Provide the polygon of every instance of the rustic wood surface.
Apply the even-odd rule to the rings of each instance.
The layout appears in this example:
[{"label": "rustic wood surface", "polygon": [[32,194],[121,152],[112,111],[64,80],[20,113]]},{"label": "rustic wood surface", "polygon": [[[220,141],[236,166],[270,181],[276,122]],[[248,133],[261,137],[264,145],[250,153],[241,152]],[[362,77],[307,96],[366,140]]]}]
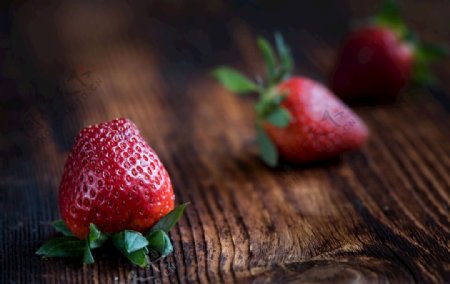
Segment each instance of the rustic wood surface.
[{"label": "rustic wood surface", "polygon": [[[442,87],[408,94],[396,104],[381,106],[360,106],[355,109],[368,124],[372,135],[366,146],[337,160],[300,167],[285,167],[272,170],[259,163],[254,138],[252,100],[237,98],[220,87],[209,75],[209,69],[218,64],[230,64],[252,74],[262,73],[263,66],[255,45],[256,34],[270,35],[273,30],[280,30],[292,45],[297,64],[297,72],[325,81],[338,43],[349,24],[349,17],[368,16],[377,5],[377,1],[309,1],[317,4],[294,4],[290,1],[158,1],[151,4],[129,1],[12,2],[10,11],[1,15],[13,24],[4,30],[1,39],[2,80],[0,118],[0,203],[2,214],[0,221],[0,283],[86,283],[271,282],[450,283],[450,129],[449,125],[450,59],[442,60],[435,69],[442,82]],[[139,269],[127,263],[119,254],[106,249],[96,254],[97,263],[83,267],[75,260],[57,259],[42,260],[33,254],[37,248],[55,233],[49,223],[58,218],[57,191],[63,165],[76,133],[82,126],[126,116],[136,122],[149,143],[159,154],[171,175],[178,202],[192,201],[185,216],[171,233],[175,254],[147,269]],[[427,39],[450,43],[448,1],[400,1],[408,22]]]}]

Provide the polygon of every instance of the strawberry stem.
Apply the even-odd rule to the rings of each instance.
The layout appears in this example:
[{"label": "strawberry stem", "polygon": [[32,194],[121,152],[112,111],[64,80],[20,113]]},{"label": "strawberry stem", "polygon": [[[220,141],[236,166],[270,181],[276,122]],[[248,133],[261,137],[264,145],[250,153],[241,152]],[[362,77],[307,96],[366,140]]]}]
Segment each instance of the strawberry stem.
[{"label": "strawberry stem", "polygon": [[280,83],[290,77],[294,66],[294,62],[290,50],[285,43],[283,38],[280,33],[274,33],[276,49],[273,47],[268,40],[262,37],[258,38],[257,42],[266,66],[266,81],[257,76],[256,84],[249,83],[250,80],[237,71],[227,67],[222,67],[216,68],[213,72],[214,77],[224,86],[231,91],[240,94],[251,92],[257,92],[259,99],[254,107],[257,115],[256,122],[256,132],[261,158],[268,165],[272,167],[276,166],[278,162],[278,154],[275,146],[265,132],[264,123],[269,123],[277,127],[284,127],[288,126],[291,120],[291,115],[288,110],[281,106],[282,101],[286,98],[287,94],[282,94],[278,88]]}]

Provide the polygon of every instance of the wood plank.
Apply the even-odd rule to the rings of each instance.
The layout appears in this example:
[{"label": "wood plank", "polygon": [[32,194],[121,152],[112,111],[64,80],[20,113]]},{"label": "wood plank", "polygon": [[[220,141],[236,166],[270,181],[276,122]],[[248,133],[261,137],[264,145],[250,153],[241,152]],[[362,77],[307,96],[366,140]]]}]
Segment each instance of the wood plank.
[{"label": "wood plank", "polygon": [[[137,283],[141,281],[170,283],[289,282],[393,282],[444,283],[450,281],[450,130],[448,109],[450,84],[444,81],[442,96],[421,94],[418,98],[407,97],[397,104],[386,106],[360,106],[355,109],[368,124],[372,136],[363,150],[344,155],[341,159],[305,166],[287,166],[274,170],[265,167],[258,159],[254,138],[252,100],[234,97],[218,85],[209,75],[209,69],[218,64],[227,63],[254,74],[263,72],[263,66],[254,44],[257,33],[269,34],[273,28],[280,28],[294,44],[299,72],[325,80],[339,36],[329,33],[326,23],[318,23],[314,20],[322,4],[298,4],[298,23],[286,0],[276,4],[262,3],[259,10],[249,5],[214,1],[200,8],[203,17],[191,18],[199,12],[182,1],[178,4],[146,4],[127,1],[110,3],[81,1],[22,3],[13,16],[15,32],[2,42],[13,55],[11,77],[23,90],[2,97],[0,108],[1,127],[0,204],[7,217],[0,219],[0,283]],[[126,116],[136,122],[146,139],[159,155],[171,175],[178,202],[192,201],[185,216],[170,234],[174,244],[174,254],[146,270],[129,265],[118,253],[105,249],[98,252],[95,265],[82,267],[76,260],[57,259],[41,260],[33,252],[54,233],[49,223],[58,218],[57,191],[63,165],[76,133],[81,126]],[[336,24],[339,31],[345,31],[347,14],[366,15],[375,6],[373,1],[366,7],[352,0],[342,7],[330,2],[326,5],[335,8],[327,23]],[[449,29],[431,18],[440,32],[432,33],[426,23],[416,22],[430,38],[448,39]],[[402,7],[413,14],[410,19],[420,19],[423,4],[412,1],[401,1]],[[439,74],[450,75],[448,60],[442,62]],[[445,1],[435,1],[428,10],[438,12]]]}]

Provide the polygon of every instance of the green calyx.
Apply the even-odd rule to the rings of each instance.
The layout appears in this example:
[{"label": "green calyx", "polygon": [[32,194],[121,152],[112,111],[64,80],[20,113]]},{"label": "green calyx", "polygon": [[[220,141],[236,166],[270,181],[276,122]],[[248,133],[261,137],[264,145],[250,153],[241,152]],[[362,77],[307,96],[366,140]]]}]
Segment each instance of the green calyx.
[{"label": "green calyx", "polygon": [[437,83],[437,80],[431,71],[429,64],[436,61],[448,56],[449,52],[447,47],[434,45],[423,43],[417,42],[414,49],[414,63],[412,76],[414,84],[419,86],[434,85]]},{"label": "green calyx", "polygon": [[410,33],[408,29],[401,16],[400,8],[395,0],[385,0],[384,2],[373,19],[374,24],[378,26],[382,26],[387,27],[395,32],[400,39],[405,40],[407,39]]},{"label": "green calyx", "polygon": [[266,67],[266,73],[265,80],[257,80],[253,81],[238,71],[232,68],[224,66],[219,67],[213,70],[212,74],[221,84],[229,90],[239,95],[243,95],[255,92],[259,94],[259,100],[255,105],[255,110],[257,115],[256,124],[256,128],[257,140],[262,160],[269,166],[273,167],[278,164],[278,153],[275,146],[268,136],[264,129],[264,123],[269,123],[277,127],[283,128],[288,126],[291,120],[291,115],[287,109],[282,106],[283,101],[287,95],[280,92],[277,87],[279,83],[290,77],[294,67],[294,62],[289,48],[285,43],[281,34],[275,33],[275,49],[267,39],[259,37],[257,43],[263,57]]},{"label": "green calyx", "polygon": [[399,7],[395,0],[385,0],[385,1],[373,19],[373,23],[378,26],[386,27],[394,31],[400,40],[405,41],[408,45],[412,47],[414,54],[414,59],[412,75],[412,82],[414,85],[423,86],[435,84],[436,80],[430,69],[429,64],[442,58],[448,55],[449,52],[446,46],[433,45],[421,42],[419,38],[410,30],[402,19]]},{"label": "green calyx", "polygon": [[88,264],[94,263],[94,259],[92,250],[103,246],[108,240],[129,260],[133,263],[141,267],[148,267],[151,263],[167,256],[173,251],[173,247],[169,237],[168,233],[178,221],[181,217],[188,203],[183,203],[170,212],[156,223],[145,236],[139,232],[131,230],[126,230],[112,235],[101,232],[95,224],[91,223],[89,233],[85,240],[81,240],[74,236],[67,227],[62,220],[54,221],[53,225],[57,231],[63,234],[63,236],[48,241],[37,250],[36,254],[45,258],[52,257],[79,257],[83,259],[83,263]]}]

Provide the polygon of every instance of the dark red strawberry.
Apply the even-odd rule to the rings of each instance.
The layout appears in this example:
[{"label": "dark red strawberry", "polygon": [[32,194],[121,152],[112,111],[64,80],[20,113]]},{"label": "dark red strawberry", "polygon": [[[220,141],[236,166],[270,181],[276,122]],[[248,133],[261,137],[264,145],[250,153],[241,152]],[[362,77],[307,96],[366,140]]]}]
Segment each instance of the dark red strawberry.
[{"label": "dark red strawberry", "polygon": [[338,61],[331,83],[332,89],[343,98],[349,98],[361,96],[367,96],[385,98],[395,98],[410,80],[413,64],[413,49],[408,43],[401,41],[393,31],[387,28],[379,27],[366,27],[353,32],[349,36],[344,43]]},{"label": "dark red strawberry", "polygon": [[54,223],[55,228],[66,236],[50,241],[40,248],[37,253],[46,257],[57,256],[83,256],[85,263],[93,263],[91,250],[101,246],[110,236],[115,246],[129,259],[134,263],[141,266],[149,266],[148,252],[153,252],[159,257],[164,257],[173,250],[167,234],[180,217],[186,205],[181,205],[174,210],[174,195],[169,175],[153,149],[147,144],[134,123],[127,119],[117,119],[113,121],[87,127],[80,132],[73,148],[66,162],[59,190],[59,206],[63,220]]},{"label": "dark red strawberry", "polygon": [[407,29],[400,18],[398,7],[394,1],[388,0],[379,13],[370,24],[353,30],[346,38],[341,48],[334,71],[331,78],[331,88],[339,96],[346,99],[353,99],[370,98],[382,101],[388,101],[396,98],[407,85],[411,82],[424,84],[431,83],[433,80],[427,67],[429,61],[441,57],[445,52],[441,49],[422,44]]},{"label": "dark red strawberry", "polygon": [[330,158],[360,147],[366,141],[368,134],[367,128],[357,115],[353,112],[332,93],[321,84],[310,79],[302,77],[291,77],[290,73],[293,68],[293,61],[289,51],[280,35],[276,35],[278,58],[267,40],[260,38],[258,42],[267,66],[267,75],[268,79],[266,83],[255,84],[238,72],[228,67],[217,68],[214,72],[215,77],[226,87],[235,93],[258,92],[260,99],[255,108],[257,113],[256,130],[261,157],[266,164],[273,167],[277,164],[279,154],[284,160],[295,163],[302,163]]},{"label": "dark red strawberry", "polygon": [[69,229],[79,238],[84,239],[88,233],[90,223],[94,223],[101,230],[108,233],[114,233],[128,229],[144,232],[174,208],[174,196],[170,179],[168,173],[151,147],[147,144],[134,123],[126,119],[117,119],[113,121],[88,127],[81,131],[67,160],[59,190],[59,204],[62,217]]}]

